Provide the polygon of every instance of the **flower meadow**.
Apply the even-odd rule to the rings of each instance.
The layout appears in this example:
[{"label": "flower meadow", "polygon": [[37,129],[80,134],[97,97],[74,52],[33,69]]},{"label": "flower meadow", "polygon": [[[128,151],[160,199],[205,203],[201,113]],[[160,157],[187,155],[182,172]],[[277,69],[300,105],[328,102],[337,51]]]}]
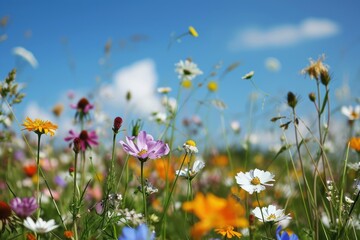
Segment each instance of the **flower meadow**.
[{"label": "flower meadow", "polygon": [[[75,102],[68,106],[54,106],[53,113],[55,117],[61,116],[64,107],[73,110],[72,124],[65,139],[58,139],[57,132],[62,126],[47,119],[25,117],[21,120],[14,111],[26,96],[26,90],[19,87],[16,76],[16,69],[10,69],[0,84],[1,101],[0,120],[0,158],[2,163],[0,173],[0,239],[108,239],[131,240],[160,239],[317,239],[360,239],[360,212],[359,208],[360,184],[360,133],[359,128],[360,106],[356,101],[350,106],[332,106],[331,84],[333,80],[324,55],[315,60],[311,59],[308,66],[298,66],[306,81],[312,81],[315,91],[308,93],[294,92],[290,89],[282,96],[288,115],[273,112],[273,118],[262,119],[271,123],[282,138],[276,151],[254,146],[248,137],[234,142],[243,130],[238,122],[226,124],[224,112],[227,105],[216,96],[222,77],[239,67],[238,63],[231,64],[218,75],[214,72],[207,72],[189,57],[174,64],[174,78],[178,77],[178,90],[163,86],[157,89],[162,98],[163,112],[155,112],[148,118],[132,119],[120,114],[105,125],[106,136],[99,134],[99,129],[94,127],[94,117],[97,105],[96,99],[89,96],[78,96]],[[213,143],[205,133],[212,130],[202,116],[179,119],[185,105],[192,105],[193,97],[201,87],[209,92],[203,102],[211,102],[211,107],[219,114],[223,131],[222,138]],[[337,138],[341,129],[331,123],[335,112],[340,112],[346,132],[346,140]],[[299,104],[311,110],[315,120],[310,125],[298,111]],[[189,27],[188,31],[169,43],[169,48],[173,47],[177,40],[186,36],[196,39],[199,35],[194,27]],[[250,82],[255,86],[254,78],[257,74],[250,69],[239,81]],[[148,125],[149,121],[157,125],[156,130]],[[258,89],[264,97],[269,98],[267,93]],[[131,102],[131,91],[126,99]]]}]

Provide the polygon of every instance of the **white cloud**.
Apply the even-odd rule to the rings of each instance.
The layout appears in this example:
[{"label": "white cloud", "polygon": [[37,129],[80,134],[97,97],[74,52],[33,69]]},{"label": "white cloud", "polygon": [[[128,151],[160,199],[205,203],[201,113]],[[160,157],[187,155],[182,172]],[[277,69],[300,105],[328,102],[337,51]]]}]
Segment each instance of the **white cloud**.
[{"label": "white cloud", "polygon": [[[156,95],[157,89],[157,76],[154,62],[150,59],[145,59],[134,63],[117,71],[114,75],[113,83],[102,86],[100,92],[100,96],[105,107],[110,106],[130,111],[141,116],[147,116],[152,112],[161,110],[161,99]],[[128,103],[126,100],[126,96],[129,91],[131,95],[131,99]]]},{"label": "white cloud", "polygon": [[34,68],[37,68],[38,66],[38,62],[33,54],[33,53],[26,49],[22,47],[14,47],[12,51],[13,54],[20,57],[27,62]]},{"label": "white cloud", "polygon": [[289,24],[277,26],[269,29],[260,29],[256,28],[245,30],[239,31],[233,39],[229,43],[229,49],[235,51],[243,49],[256,48],[274,47],[278,47],[294,45],[301,42],[313,39],[317,39],[329,37],[337,34],[340,30],[338,24],[328,19],[323,19],[307,18],[297,25],[293,25]]},{"label": "white cloud", "polygon": [[47,111],[43,109],[35,102],[32,102],[28,104],[24,112],[24,115],[29,117],[32,119],[39,118],[37,119],[45,120],[54,121],[54,117]]}]

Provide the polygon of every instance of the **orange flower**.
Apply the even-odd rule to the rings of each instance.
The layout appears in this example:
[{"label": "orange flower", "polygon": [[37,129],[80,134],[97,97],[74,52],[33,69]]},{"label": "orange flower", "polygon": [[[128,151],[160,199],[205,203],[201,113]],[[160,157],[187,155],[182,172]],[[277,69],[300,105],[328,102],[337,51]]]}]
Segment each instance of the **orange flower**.
[{"label": "orange flower", "polygon": [[196,223],[193,227],[191,231],[191,235],[196,239],[200,238],[209,231],[214,228],[223,228],[224,226],[247,227],[249,223],[245,217],[245,211],[243,207],[237,203],[235,199],[231,197],[229,197],[226,199],[218,197],[210,193],[205,196],[201,193],[197,193],[193,201],[185,202],[183,205],[183,209],[186,211],[192,212],[198,217],[200,221]]},{"label": "orange flower", "polygon": [[352,137],[349,141],[350,148],[360,153],[360,137]]},{"label": "orange flower", "polygon": [[153,162],[155,165],[156,172],[157,172],[159,177],[164,180],[168,179],[168,181],[173,181],[175,176],[175,172],[172,166],[169,166],[168,161],[165,159],[160,159],[158,160]]},{"label": "orange flower", "polygon": [[33,177],[36,173],[37,172],[37,168],[35,164],[30,164],[23,167],[23,169],[24,173],[29,177]]},{"label": "orange flower", "polygon": [[228,157],[225,155],[215,155],[214,157],[213,155],[212,161],[214,165],[219,166],[227,166],[228,164]]},{"label": "orange flower", "polygon": [[36,240],[36,236],[32,233],[27,233],[26,235],[26,239],[29,240]]},{"label": "orange flower", "polygon": [[49,133],[52,137],[54,134],[58,127],[54,124],[49,121],[46,121],[38,119],[33,120],[28,117],[26,117],[26,119],[22,125],[22,126],[26,127],[22,130],[25,130],[32,131],[38,134],[43,134],[43,133],[47,134]]},{"label": "orange flower", "polygon": [[66,239],[71,239],[74,235],[72,231],[68,230],[64,232],[64,235]]},{"label": "orange flower", "polygon": [[63,104],[59,103],[60,104],[56,104],[53,108],[52,111],[55,116],[58,117],[61,115],[64,109],[64,108]]},{"label": "orange flower", "polygon": [[234,231],[234,227],[232,226],[227,226],[227,227],[215,229],[215,233],[216,232],[222,235],[222,236],[226,236],[226,239],[230,239],[235,236],[235,237],[239,238],[241,237],[241,233]]}]

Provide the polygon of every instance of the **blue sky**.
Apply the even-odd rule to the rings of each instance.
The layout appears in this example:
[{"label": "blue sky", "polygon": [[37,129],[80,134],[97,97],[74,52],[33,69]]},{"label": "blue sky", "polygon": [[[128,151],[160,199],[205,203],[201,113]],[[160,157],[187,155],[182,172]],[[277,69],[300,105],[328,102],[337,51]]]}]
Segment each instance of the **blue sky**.
[{"label": "blue sky", "polygon": [[[96,95],[101,87],[116,90],[116,76],[122,76],[128,80],[123,84],[142,78],[140,85],[151,82],[151,86],[143,106],[159,99],[154,90],[161,86],[170,86],[175,91],[171,93],[175,98],[179,80],[174,70],[174,64],[189,57],[193,60],[204,73],[197,81],[210,73],[215,65],[222,61],[223,67],[220,72],[233,62],[240,62],[240,66],[220,81],[217,98],[221,99],[229,106],[225,111],[226,121],[239,120],[243,127],[249,124],[249,96],[254,92],[259,93],[256,116],[268,122],[269,116],[278,114],[275,109],[280,108],[288,91],[293,91],[302,97],[303,114],[308,110],[307,94],[311,91],[315,91],[315,83],[299,74],[300,70],[308,65],[308,58],[317,59],[321,54],[325,54],[333,79],[331,86],[333,93],[348,89],[347,96],[332,102],[334,108],[341,104],[352,104],[360,89],[359,80],[360,31],[357,26],[360,21],[358,1],[290,1],[284,0],[250,1],[88,1],[0,1],[0,17],[9,16],[7,26],[0,29],[1,40],[0,45],[0,75],[3,79],[12,68],[19,67],[18,80],[26,85],[24,91],[27,95],[23,103],[15,108],[18,118],[23,119],[25,114],[43,115],[51,117],[51,108],[58,102],[66,103],[66,93],[72,89],[78,98],[91,93]],[[111,117],[128,113],[129,109],[119,98],[103,100],[104,108]],[[38,66],[34,68],[23,62],[11,52],[18,45],[32,52],[38,62]],[[185,37],[168,48],[170,36],[185,33],[189,26],[194,26],[199,33],[199,38]],[[191,98],[190,107],[185,108],[183,113],[192,115],[193,111],[191,107],[206,96],[207,92],[204,88]],[[256,71],[253,80],[257,87],[272,96],[264,100],[263,94],[248,81],[241,80],[242,76],[251,70]],[[281,64],[281,68],[277,71],[268,70],[263,62],[270,57],[276,58]],[[106,55],[104,49],[106,44],[111,42],[110,54]],[[138,108],[139,112],[146,114],[149,110]],[[213,110],[210,116],[217,116],[217,111]],[[210,117],[215,125],[219,122]],[[134,115],[127,119],[128,125]],[[137,72],[140,68],[145,75]]]}]

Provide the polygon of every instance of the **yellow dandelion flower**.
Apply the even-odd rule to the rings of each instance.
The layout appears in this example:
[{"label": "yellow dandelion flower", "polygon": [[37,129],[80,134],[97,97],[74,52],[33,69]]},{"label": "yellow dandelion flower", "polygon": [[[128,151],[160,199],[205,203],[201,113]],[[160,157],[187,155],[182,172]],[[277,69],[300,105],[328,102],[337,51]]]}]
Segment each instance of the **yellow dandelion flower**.
[{"label": "yellow dandelion flower", "polygon": [[227,239],[230,239],[235,236],[235,237],[239,238],[241,237],[241,233],[234,231],[234,227],[232,226],[227,226],[227,227],[215,229],[215,232],[222,235],[222,236],[226,236]]},{"label": "yellow dandelion flower", "polygon": [[182,87],[187,88],[188,89],[192,87],[192,81],[187,79],[184,79],[181,83]]},{"label": "yellow dandelion flower", "polygon": [[189,34],[193,36],[194,37],[198,37],[198,33],[194,27],[190,26],[188,30],[189,30]]},{"label": "yellow dandelion flower", "polygon": [[46,121],[38,119],[33,120],[28,117],[27,117],[25,121],[23,122],[22,126],[26,127],[23,130],[27,129],[26,130],[34,132],[38,134],[47,134],[49,133],[52,137],[54,134],[58,127],[56,125],[49,121]]},{"label": "yellow dandelion flower", "polygon": [[214,92],[218,90],[218,86],[217,82],[213,81],[210,81],[207,86],[207,87],[210,92]]},{"label": "yellow dandelion flower", "polygon": [[349,140],[350,148],[360,153],[360,137],[353,137]]}]

